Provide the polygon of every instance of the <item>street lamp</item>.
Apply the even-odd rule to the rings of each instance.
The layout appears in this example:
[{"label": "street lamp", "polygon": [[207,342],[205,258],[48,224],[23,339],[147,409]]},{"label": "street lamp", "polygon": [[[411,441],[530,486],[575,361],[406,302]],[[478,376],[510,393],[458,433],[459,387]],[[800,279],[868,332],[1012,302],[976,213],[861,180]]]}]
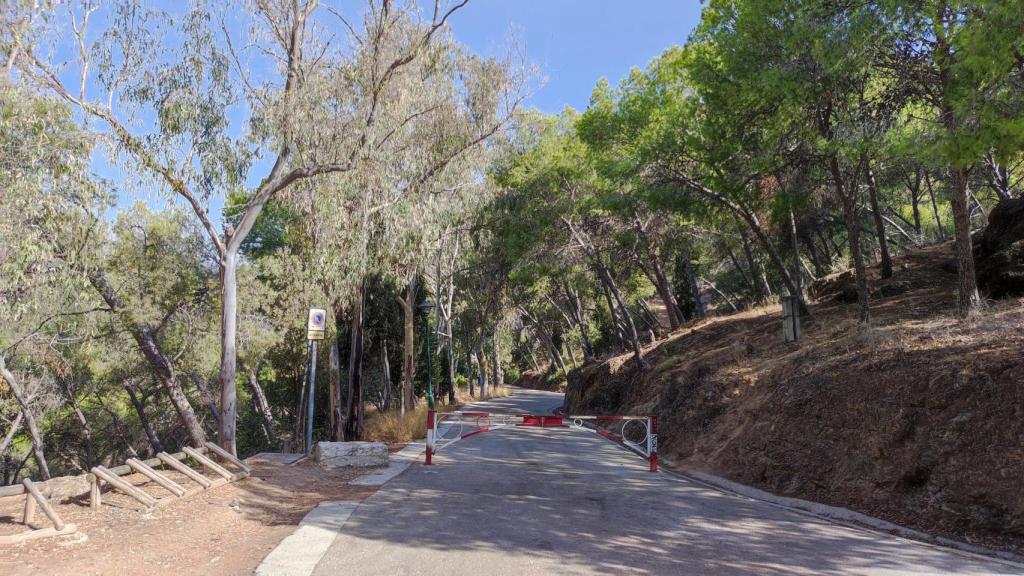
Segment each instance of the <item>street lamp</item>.
[{"label": "street lamp", "polygon": [[417,306],[425,312],[424,317],[425,347],[425,351],[427,363],[427,372],[428,388],[427,392],[428,404],[428,409],[433,411],[435,407],[432,383],[431,348],[430,341],[429,318],[428,313],[435,305],[429,300],[425,300]]}]

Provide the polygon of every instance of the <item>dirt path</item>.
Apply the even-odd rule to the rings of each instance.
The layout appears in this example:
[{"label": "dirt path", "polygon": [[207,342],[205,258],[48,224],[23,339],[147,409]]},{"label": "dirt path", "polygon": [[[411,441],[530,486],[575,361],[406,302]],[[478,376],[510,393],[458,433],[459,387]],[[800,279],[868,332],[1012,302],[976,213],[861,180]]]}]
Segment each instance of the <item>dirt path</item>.
[{"label": "dirt path", "polygon": [[[233,575],[250,574],[265,556],[284,538],[289,535],[307,512],[323,500],[361,500],[374,492],[374,488],[348,485],[350,480],[367,471],[344,469],[327,471],[310,462],[289,466],[266,462],[254,462],[253,476],[146,512],[133,500],[117,493],[104,493],[103,507],[95,513],[89,510],[87,497],[55,506],[63,519],[78,526],[80,535],[29,542],[20,546],[0,547],[0,574],[15,576],[34,574],[87,576],[92,575]],[[0,498],[0,533],[7,534],[24,530],[19,524],[24,498]],[[136,474],[125,478],[156,497],[169,496]],[[167,474],[187,487],[188,479]]]}]

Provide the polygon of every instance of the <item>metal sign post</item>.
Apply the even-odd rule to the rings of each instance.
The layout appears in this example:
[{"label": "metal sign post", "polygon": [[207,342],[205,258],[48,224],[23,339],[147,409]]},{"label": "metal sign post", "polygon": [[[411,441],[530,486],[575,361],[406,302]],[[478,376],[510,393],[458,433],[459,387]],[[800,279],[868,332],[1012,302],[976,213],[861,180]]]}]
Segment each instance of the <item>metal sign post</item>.
[{"label": "metal sign post", "polygon": [[309,342],[310,373],[308,390],[305,447],[305,452],[307,456],[312,453],[313,435],[313,423],[315,403],[315,390],[317,355],[317,341],[324,339],[326,331],[326,311],[322,309],[310,309],[308,318],[307,331],[307,338]]}]

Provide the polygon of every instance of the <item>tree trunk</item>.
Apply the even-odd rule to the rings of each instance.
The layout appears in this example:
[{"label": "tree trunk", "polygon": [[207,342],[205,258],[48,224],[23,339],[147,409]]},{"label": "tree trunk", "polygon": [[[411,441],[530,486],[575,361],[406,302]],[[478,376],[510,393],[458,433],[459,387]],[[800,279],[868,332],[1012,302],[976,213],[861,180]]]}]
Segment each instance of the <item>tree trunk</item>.
[{"label": "tree trunk", "polygon": [[981,300],[977,287],[973,255],[973,247],[971,237],[970,215],[968,206],[967,171],[963,168],[950,170],[950,187],[951,203],[954,220],[955,240],[958,268],[958,312],[961,317],[965,317],[981,306]]},{"label": "tree trunk", "polygon": [[403,328],[402,375],[400,395],[400,405],[401,414],[414,408],[415,404],[414,376],[415,368],[414,343],[414,316],[416,289],[414,276],[412,277],[407,285],[405,299],[398,298],[403,310]]},{"label": "tree trunk", "polygon": [[691,296],[694,306],[694,314],[695,318],[701,319],[706,317],[706,307],[703,301],[697,276],[691,260],[688,254],[684,254],[684,268],[687,278],[688,284],[690,288]]},{"label": "tree trunk", "polygon": [[[176,378],[173,367],[169,359],[163,352],[150,326],[136,321],[125,311],[119,298],[102,273],[93,271],[89,276],[90,282],[118,318],[125,324],[153,371],[157,379],[168,394],[181,422],[186,430],[194,447],[202,447],[206,440],[205,433],[189,402]],[[229,419],[222,409],[222,431],[224,421]],[[231,422],[233,440],[234,419],[232,415]],[[232,348],[232,358],[234,353]]]},{"label": "tree trunk", "polygon": [[500,388],[504,386],[504,371],[501,362],[501,357],[500,340],[497,328],[492,333],[492,337],[493,377],[493,386],[496,388]]},{"label": "tree trunk", "polygon": [[476,351],[476,360],[479,367],[479,383],[480,399],[485,401],[488,397],[488,376],[486,356],[484,350],[484,337],[482,333],[478,341]]},{"label": "tree trunk", "polygon": [[198,372],[193,371],[191,374],[191,378],[200,396],[207,405],[209,411],[217,424],[217,428],[219,429],[220,416],[214,397],[210,392],[205,382],[201,377]]},{"label": "tree trunk", "polygon": [[45,481],[51,478],[44,450],[43,440],[38,427],[36,419],[29,406],[26,398],[19,384],[13,374],[6,368],[5,359],[0,355],[0,376],[6,381],[14,396],[21,410],[32,440],[33,452],[42,477]]},{"label": "tree trunk", "polygon": [[929,176],[926,171],[925,176],[925,183],[929,194],[930,200],[940,239],[942,241],[946,241],[946,234],[941,219],[934,190]]},{"label": "tree trunk", "polygon": [[448,325],[449,336],[446,348],[448,369],[448,378],[449,382],[448,395],[448,404],[453,406],[457,402],[456,393],[456,365],[454,353],[454,336],[452,326]]},{"label": "tree trunk", "polygon": [[261,418],[263,429],[267,440],[271,447],[276,447],[278,443],[274,429],[273,416],[270,407],[263,389],[259,382],[257,372],[250,368],[248,371],[248,381],[253,394],[252,399],[254,409]]},{"label": "tree trunk", "polygon": [[221,396],[221,416],[219,434],[219,443],[225,450],[236,455],[237,398],[236,372],[237,368],[237,268],[238,256],[236,251],[230,250],[223,254],[221,263],[222,301],[221,336],[221,365],[220,374]]},{"label": "tree trunk", "polygon": [[[94,437],[92,428],[84,414],[77,399],[76,399],[74,390],[66,380],[61,379],[63,388],[67,398],[67,404],[71,407],[82,430],[85,452],[85,466],[81,467],[85,471],[91,470],[95,463]],[[0,455],[4,450],[0,448]]]},{"label": "tree trunk", "polygon": [[344,430],[344,441],[357,441],[362,439],[364,430],[364,400],[362,374],[362,366],[364,342],[363,321],[366,289],[364,280],[360,286],[356,304],[352,312],[351,339],[348,376],[347,415]]},{"label": "tree trunk", "polygon": [[336,442],[343,440],[344,412],[341,391],[340,349],[341,343],[341,338],[337,336],[329,347],[328,356],[329,384],[329,404],[330,416],[329,421],[332,440]]},{"label": "tree trunk", "polygon": [[875,175],[871,165],[871,161],[867,154],[862,154],[862,162],[868,186],[870,206],[871,206],[880,252],[881,278],[885,279],[893,277],[893,270],[892,263],[887,243],[884,222],[879,206],[877,185]]},{"label": "tree trunk", "polygon": [[921,169],[916,166],[913,181],[905,175],[910,195],[913,217],[913,225],[916,232],[919,236],[921,233],[921,218],[920,211],[921,189]]},{"label": "tree trunk", "polygon": [[14,420],[11,424],[10,428],[3,439],[0,443],[0,457],[2,457],[4,452],[5,452],[12,441],[17,432],[20,428],[25,414],[20,410],[16,415]]},{"label": "tree trunk", "polygon": [[611,322],[614,329],[616,338],[620,345],[625,347],[626,343],[626,338],[623,327],[624,322],[620,321],[612,295],[607,285],[598,273],[598,276],[607,305],[609,309]]},{"label": "tree trunk", "polygon": [[595,264],[597,268],[598,275],[606,285],[614,298],[616,304],[626,321],[627,335],[632,346],[634,354],[638,367],[643,371],[650,367],[643,357],[642,346],[640,342],[632,315],[626,307],[615,282],[609,271],[604,264],[595,258]]},{"label": "tree trunk", "polygon": [[469,344],[469,338],[467,335],[465,344],[466,358],[468,389],[470,397],[474,397],[474,383],[472,370],[473,362],[473,357],[472,348]]},{"label": "tree trunk", "polygon": [[995,192],[1000,202],[1013,199],[1010,190],[1010,184],[1011,180],[1009,171],[1005,166],[1001,166],[996,159],[991,150],[986,156],[985,163],[988,170],[988,179],[990,186]]},{"label": "tree trunk", "polygon": [[[802,262],[799,246],[799,241],[795,216],[791,208],[789,211],[789,222],[793,253],[793,278],[797,292],[796,296],[798,300],[799,315],[806,317],[810,315],[804,296],[803,289],[803,272],[807,266]],[[808,273],[813,279],[813,274]]]},{"label": "tree trunk", "polygon": [[163,445],[145,412],[145,407],[144,402],[140,399],[133,386],[126,383],[123,386],[129,397],[131,403],[136,412],[149,443],[150,450],[147,454],[147,458],[153,458],[157,453],[165,451],[164,445]]},{"label": "tree trunk", "polygon": [[553,365],[563,373],[568,378],[568,371],[561,353],[553,338],[547,331],[539,320],[532,315],[527,308],[520,306],[520,310],[525,318],[533,325],[535,333],[549,353]]},{"label": "tree trunk", "polygon": [[670,331],[674,331],[681,327],[681,313],[672,291],[671,286],[658,259],[655,254],[652,258],[652,267],[655,279],[655,286],[661,300],[666,308],[666,312],[669,320],[669,327]]},{"label": "tree trunk", "polygon": [[829,166],[834,182],[837,194],[842,202],[849,243],[849,249],[854,262],[855,275],[859,312],[859,321],[865,324],[870,321],[870,296],[866,273],[866,268],[860,242],[860,228],[856,211],[856,181],[846,187],[837,155],[833,154],[829,160]]},{"label": "tree trunk", "polygon": [[584,363],[588,362],[594,358],[594,354],[587,324],[584,314],[582,303],[578,293],[570,287],[568,283],[563,283],[563,287],[570,305],[570,315],[580,332],[583,349]]},{"label": "tree trunk", "polygon": [[381,363],[383,375],[383,388],[382,411],[387,412],[390,408],[392,397],[392,386],[389,361],[387,347],[387,340],[385,337],[381,344]]},{"label": "tree trunk", "polygon": [[[732,249],[723,244],[723,246],[728,256],[733,267],[740,276],[747,287],[752,297],[759,292],[759,287],[753,282],[752,278],[742,266]],[[752,269],[750,273],[754,273]]]},{"label": "tree trunk", "polygon": [[749,240],[748,236],[742,224],[738,226],[743,246],[744,254],[752,275],[757,278],[757,295],[759,300],[764,301],[772,296],[772,291],[764,268],[759,261],[755,259]]}]

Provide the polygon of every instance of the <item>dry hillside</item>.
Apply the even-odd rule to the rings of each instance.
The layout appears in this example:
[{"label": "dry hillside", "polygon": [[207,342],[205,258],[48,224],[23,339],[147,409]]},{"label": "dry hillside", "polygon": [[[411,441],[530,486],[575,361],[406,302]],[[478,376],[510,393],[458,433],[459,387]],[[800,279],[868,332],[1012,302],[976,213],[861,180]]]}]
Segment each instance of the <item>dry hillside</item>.
[{"label": "dry hillside", "polygon": [[873,277],[872,327],[858,328],[855,305],[842,302],[846,275],[819,281],[802,340],[793,344],[782,343],[781,306],[773,305],[695,323],[646,349],[653,369],[639,375],[626,355],[581,368],[571,374],[566,403],[569,411],[599,413],[646,412],[660,416],[660,451],[684,467],[700,469],[779,494],[842,506],[940,535],[1019,552],[1024,551],[1024,357],[1024,303],[1019,299],[997,301],[977,317],[962,323],[955,318],[956,276],[948,271],[953,248],[949,244],[927,248],[896,260],[896,277],[883,282]]}]

